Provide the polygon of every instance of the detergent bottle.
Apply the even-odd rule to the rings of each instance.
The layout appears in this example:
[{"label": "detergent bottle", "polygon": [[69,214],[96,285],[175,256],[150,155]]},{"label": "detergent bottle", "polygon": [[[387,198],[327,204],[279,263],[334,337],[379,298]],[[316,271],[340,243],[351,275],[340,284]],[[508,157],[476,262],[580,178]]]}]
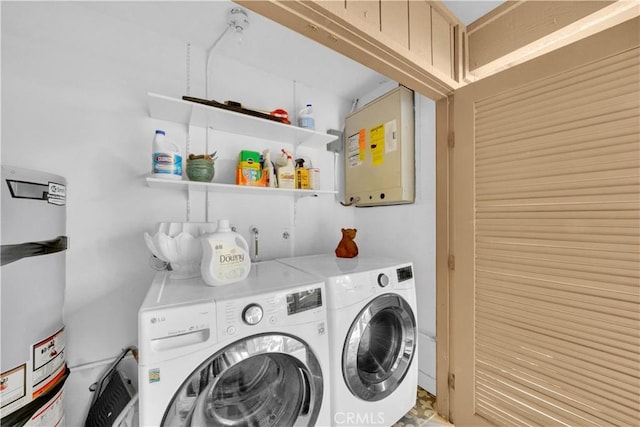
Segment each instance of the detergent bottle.
[{"label": "detergent bottle", "polygon": [[299,127],[314,130],[315,128],[315,121],[314,117],[312,104],[306,104],[305,108],[302,109],[299,113],[298,119],[298,123]]},{"label": "detergent bottle", "polygon": [[174,143],[166,139],[164,130],[156,130],[153,141],[152,156],[152,177],[157,178],[165,178],[178,180],[182,179],[182,157],[178,146]]},{"label": "detergent bottle", "polygon": [[273,164],[272,164],[269,150],[264,150],[263,154],[264,162],[263,169],[263,173],[266,177],[266,186],[273,188],[277,187],[277,182]]},{"label": "detergent bottle", "polygon": [[229,220],[219,220],[216,231],[208,235],[202,237],[202,243],[203,253],[201,265],[201,271],[204,282],[210,286],[220,286],[229,284],[243,280],[249,275],[251,264],[248,245],[245,239],[239,234],[231,230],[229,224]]},{"label": "detergent bottle", "polygon": [[287,158],[285,166],[279,166],[276,171],[278,183],[279,188],[296,189],[295,170],[292,159],[291,155],[287,154]]}]

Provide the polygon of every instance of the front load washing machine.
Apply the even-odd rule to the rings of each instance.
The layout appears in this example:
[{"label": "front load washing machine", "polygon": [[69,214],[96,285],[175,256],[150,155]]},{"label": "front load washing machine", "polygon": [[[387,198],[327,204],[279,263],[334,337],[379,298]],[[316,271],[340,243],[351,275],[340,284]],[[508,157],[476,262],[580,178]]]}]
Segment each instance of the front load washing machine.
[{"label": "front load washing machine", "polygon": [[327,426],[331,424],[329,402],[329,356],[324,282],[316,277],[274,261],[253,264],[249,277],[243,281],[219,287],[208,287],[200,278],[172,279],[165,271],[157,274],[139,311],[139,400],[140,426]]},{"label": "front load washing machine", "polygon": [[346,259],[330,254],[281,259],[277,261],[325,278],[330,341],[332,425],[391,426],[408,412],[415,405],[418,373],[417,359],[416,298],[412,263],[403,263],[388,259],[362,256]]}]

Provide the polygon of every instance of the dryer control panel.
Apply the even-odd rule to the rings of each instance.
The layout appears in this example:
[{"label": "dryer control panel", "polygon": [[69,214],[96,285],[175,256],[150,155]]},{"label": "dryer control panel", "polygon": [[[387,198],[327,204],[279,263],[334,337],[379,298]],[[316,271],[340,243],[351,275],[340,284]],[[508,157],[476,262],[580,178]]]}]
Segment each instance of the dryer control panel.
[{"label": "dryer control panel", "polygon": [[291,325],[296,325],[322,321],[326,318],[326,312],[324,298],[324,283],[302,286],[288,290],[265,295],[249,296],[217,302],[217,323],[218,335],[221,340],[249,334],[260,333],[262,329],[266,332],[272,332]]},{"label": "dryer control panel", "polygon": [[413,266],[410,265],[402,267],[396,269],[397,276],[398,280],[398,282],[402,282],[408,280],[413,279],[413,272],[412,267]]}]

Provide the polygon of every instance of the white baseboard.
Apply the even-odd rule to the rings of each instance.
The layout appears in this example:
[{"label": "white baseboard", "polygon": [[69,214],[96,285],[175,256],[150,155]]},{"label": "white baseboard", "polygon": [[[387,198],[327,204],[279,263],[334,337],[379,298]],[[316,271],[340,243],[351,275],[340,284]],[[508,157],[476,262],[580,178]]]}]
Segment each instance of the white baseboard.
[{"label": "white baseboard", "polygon": [[418,385],[430,393],[434,395],[436,394],[436,345],[435,337],[434,337],[418,332],[418,370]]},{"label": "white baseboard", "polygon": [[431,394],[435,396],[436,394],[436,380],[419,370],[418,375],[418,385],[423,389],[427,391]]}]

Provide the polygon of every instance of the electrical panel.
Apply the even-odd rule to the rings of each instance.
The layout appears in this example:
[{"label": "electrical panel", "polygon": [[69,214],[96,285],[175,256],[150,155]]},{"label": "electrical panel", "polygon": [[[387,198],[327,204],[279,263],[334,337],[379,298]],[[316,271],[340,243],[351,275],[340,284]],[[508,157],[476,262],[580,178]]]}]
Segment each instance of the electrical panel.
[{"label": "electrical panel", "polygon": [[414,112],[414,92],[403,86],[399,87],[374,100],[346,117],[344,140],[345,196],[344,204],[361,207],[413,203],[415,199]]}]

